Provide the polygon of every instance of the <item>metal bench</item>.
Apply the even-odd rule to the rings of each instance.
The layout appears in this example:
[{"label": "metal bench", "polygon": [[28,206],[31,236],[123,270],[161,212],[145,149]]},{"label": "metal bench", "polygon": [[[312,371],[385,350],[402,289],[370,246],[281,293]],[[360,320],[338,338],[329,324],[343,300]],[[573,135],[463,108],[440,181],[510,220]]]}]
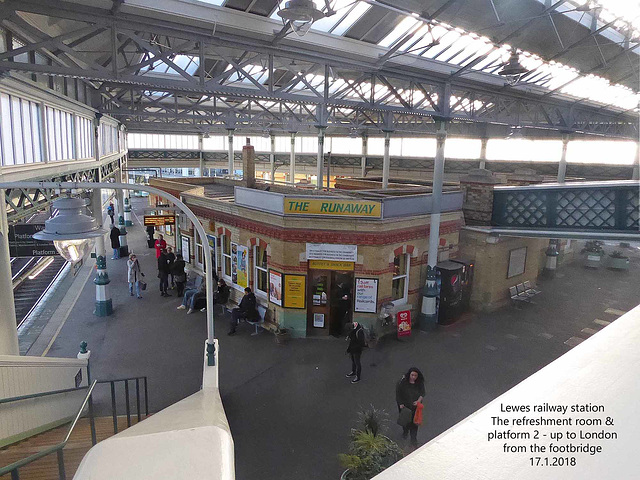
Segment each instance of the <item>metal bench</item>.
[{"label": "metal bench", "polygon": [[511,286],[513,287],[509,287],[510,299],[511,297],[512,302],[516,303],[521,302],[532,303],[529,296],[523,293],[519,293],[516,286]]},{"label": "metal bench", "polygon": [[540,294],[542,292],[540,291],[535,289],[532,285],[530,281],[525,281],[523,284],[527,292],[529,292],[534,295]]}]

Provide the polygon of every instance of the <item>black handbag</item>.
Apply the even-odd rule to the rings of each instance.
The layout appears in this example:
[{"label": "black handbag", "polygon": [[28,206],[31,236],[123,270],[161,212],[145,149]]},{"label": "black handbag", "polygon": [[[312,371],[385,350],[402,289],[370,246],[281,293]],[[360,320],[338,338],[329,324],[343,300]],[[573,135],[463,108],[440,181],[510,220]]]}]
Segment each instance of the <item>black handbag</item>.
[{"label": "black handbag", "polygon": [[409,408],[404,407],[406,408],[401,408],[399,414],[398,418],[397,423],[404,428],[411,424],[413,421],[413,411]]}]

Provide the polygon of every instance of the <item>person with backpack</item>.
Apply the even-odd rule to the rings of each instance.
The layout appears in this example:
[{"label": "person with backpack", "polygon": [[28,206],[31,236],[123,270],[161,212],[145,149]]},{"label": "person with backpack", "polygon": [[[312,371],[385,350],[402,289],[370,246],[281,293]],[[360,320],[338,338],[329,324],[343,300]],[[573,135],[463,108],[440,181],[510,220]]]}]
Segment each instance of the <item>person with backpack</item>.
[{"label": "person with backpack", "polygon": [[410,433],[411,439],[411,444],[414,448],[417,447],[417,433],[419,425],[415,423],[415,414],[418,409],[422,410],[422,403],[425,393],[425,385],[424,376],[418,368],[411,367],[398,383],[396,387],[396,397],[399,413],[398,423],[403,427],[403,437],[405,440]]},{"label": "person with backpack", "polygon": [[113,224],[110,233],[110,238],[111,244],[113,251],[113,255],[112,260],[119,259],[120,257],[120,242],[119,238],[121,234],[120,230]]},{"label": "person with backpack", "polygon": [[114,225],[114,219],[115,211],[113,203],[110,203],[108,207],[107,208],[107,213],[110,218],[111,224],[112,225]]},{"label": "person with backpack", "polygon": [[158,272],[158,277],[160,280],[160,286],[161,296],[167,297],[170,296],[167,292],[168,287],[169,265],[169,261],[167,255],[166,249],[162,249],[160,255],[157,260]]},{"label": "person with backpack", "polygon": [[360,323],[354,320],[353,327],[349,334],[346,338],[349,342],[347,352],[350,356],[352,364],[352,368],[350,373],[346,374],[346,378],[356,377],[351,380],[353,384],[358,383],[361,379],[361,355],[363,350],[366,346],[366,338],[364,329]]},{"label": "person with backpack", "polygon": [[141,267],[135,254],[131,253],[127,262],[127,271],[130,295],[133,296],[134,294],[134,287],[135,285],[136,295],[138,299],[142,299],[141,292],[141,277],[144,277],[144,273],[141,271]]}]

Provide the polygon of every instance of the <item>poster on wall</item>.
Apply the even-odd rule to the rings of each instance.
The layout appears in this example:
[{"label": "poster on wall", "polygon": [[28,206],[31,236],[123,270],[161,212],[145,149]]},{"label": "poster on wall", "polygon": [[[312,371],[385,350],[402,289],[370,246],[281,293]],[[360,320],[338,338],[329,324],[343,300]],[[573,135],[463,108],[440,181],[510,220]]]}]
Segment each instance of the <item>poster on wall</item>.
[{"label": "poster on wall", "polygon": [[237,252],[237,279],[236,284],[241,287],[244,288],[248,287],[248,255],[249,251],[247,246],[238,245],[236,246]]},{"label": "poster on wall", "polygon": [[190,263],[191,258],[190,245],[190,237],[186,236],[181,236],[181,251],[185,262]]},{"label": "poster on wall", "polygon": [[523,274],[525,270],[527,251],[527,247],[522,247],[516,249],[510,250],[509,255],[509,260],[507,278],[510,278],[519,275]]},{"label": "poster on wall", "polygon": [[282,306],[282,275],[280,272],[269,270],[269,301],[279,306]]},{"label": "poster on wall", "polygon": [[284,280],[284,307],[288,308],[292,308],[305,309],[306,280],[305,275],[285,275]]},{"label": "poster on wall", "polygon": [[314,313],[313,316],[313,326],[317,328],[324,328],[325,322],[325,315],[322,313]]},{"label": "poster on wall", "polygon": [[235,243],[231,243],[231,263],[232,261],[231,269],[231,273],[232,283],[237,284],[238,277],[237,264],[237,256],[238,245]]},{"label": "poster on wall", "polygon": [[410,336],[412,327],[411,322],[411,310],[406,310],[404,311],[399,311],[397,314],[397,334],[398,338],[408,336]]},{"label": "poster on wall", "polygon": [[377,307],[378,279],[362,278],[356,278],[355,283],[355,300],[354,311],[360,313],[376,313]]},{"label": "poster on wall", "polygon": [[211,235],[207,235],[207,241],[211,249],[211,257],[213,269],[213,273],[217,271],[216,258],[216,237]]}]

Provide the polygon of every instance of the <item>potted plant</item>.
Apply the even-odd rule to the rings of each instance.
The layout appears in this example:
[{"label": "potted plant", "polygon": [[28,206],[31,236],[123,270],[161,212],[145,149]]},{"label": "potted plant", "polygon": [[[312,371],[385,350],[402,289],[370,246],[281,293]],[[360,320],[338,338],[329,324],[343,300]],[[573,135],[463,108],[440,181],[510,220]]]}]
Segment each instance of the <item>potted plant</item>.
[{"label": "potted plant", "polygon": [[629,270],[629,258],[623,255],[622,251],[616,250],[610,256],[610,263],[609,268],[619,270]]},{"label": "potted plant", "polygon": [[274,332],[275,337],[277,345],[282,345],[286,344],[289,340],[291,335],[290,334],[290,330],[286,328],[282,327],[281,328],[279,324],[276,324],[276,328]]},{"label": "potted plant", "polygon": [[386,416],[384,412],[371,406],[368,410],[359,413],[359,424],[361,428],[352,429],[350,435],[349,453],[338,455],[341,465],[346,468],[341,477],[341,480],[369,480],[390,466],[403,457],[402,449],[392,440],[382,433]]},{"label": "potted plant", "polygon": [[601,264],[601,259],[604,255],[604,251],[602,247],[602,242],[595,240],[587,241],[584,248],[583,247],[582,253],[586,253],[585,266],[591,268],[599,268]]}]

